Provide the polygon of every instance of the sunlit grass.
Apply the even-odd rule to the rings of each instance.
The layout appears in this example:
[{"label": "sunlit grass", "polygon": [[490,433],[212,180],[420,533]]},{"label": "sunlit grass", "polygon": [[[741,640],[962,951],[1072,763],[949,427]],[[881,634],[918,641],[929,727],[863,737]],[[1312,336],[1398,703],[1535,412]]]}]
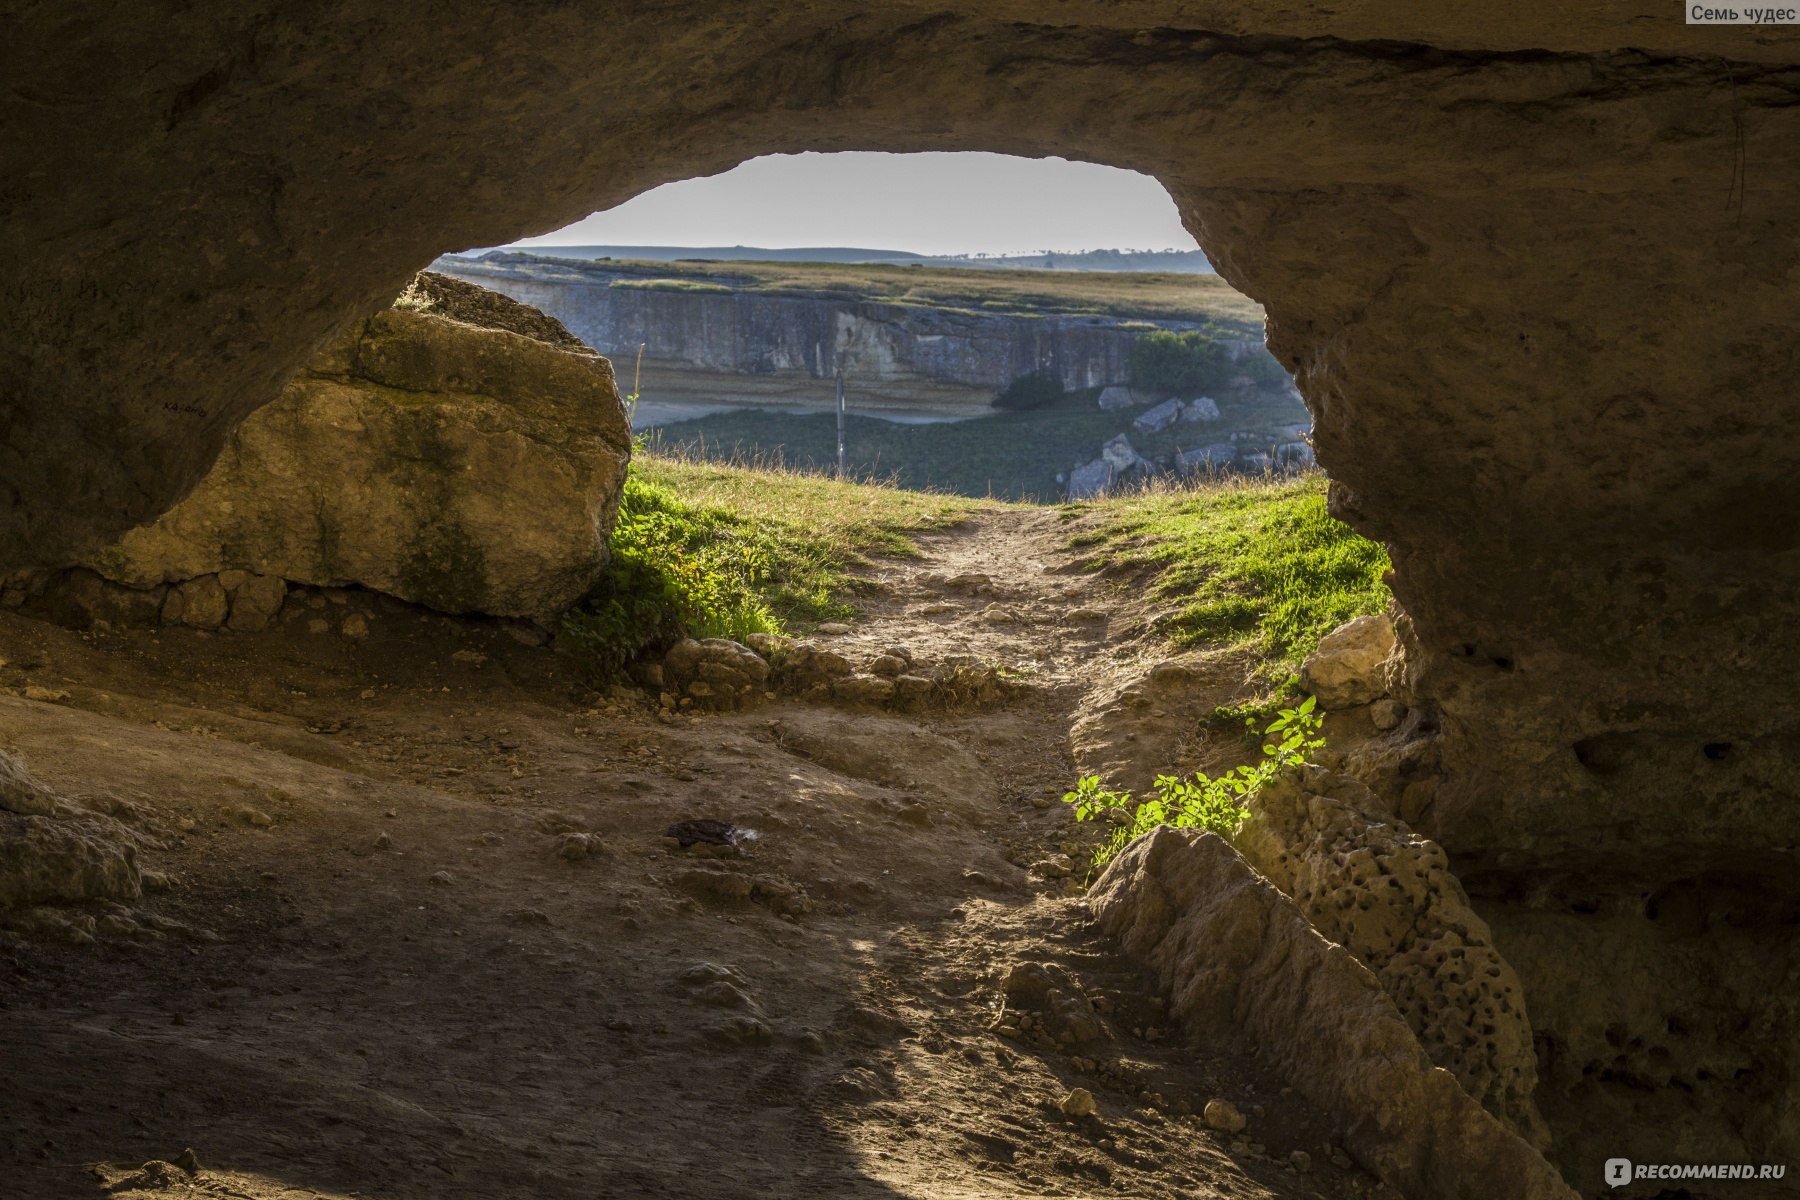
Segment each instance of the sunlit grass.
[{"label": "sunlit grass", "polygon": [[1091,569],[1145,568],[1153,573],[1155,594],[1178,603],[1168,619],[1167,631],[1180,644],[1248,648],[1262,661],[1264,674],[1272,678],[1293,671],[1328,631],[1353,617],[1382,610],[1390,598],[1383,576],[1390,566],[1385,550],[1329,516],[1325,509],[1325,477],[1318,473],[1297,479],[1227,480],[1188,486],[1163,486],[1082,506],[1101,516],[1100,525],[1071,539],[1086,551]]},{"label": "sunlit grass", "polygon": [[904,490],[879,482],[846,482],[767,464],[724,464],[695,462],[640,452],[632,463],[611,541],[611,563],[597,586],[564,620],[563,633],[596,681],[615,676],[634,658],[684,637],[745,637],[754,633],[800,632],[821,621],[853,614],[852,596],[867,585],[864,571],[875,558],[917,556],[916,533],[951,526],[978,506],[967,499]]}]

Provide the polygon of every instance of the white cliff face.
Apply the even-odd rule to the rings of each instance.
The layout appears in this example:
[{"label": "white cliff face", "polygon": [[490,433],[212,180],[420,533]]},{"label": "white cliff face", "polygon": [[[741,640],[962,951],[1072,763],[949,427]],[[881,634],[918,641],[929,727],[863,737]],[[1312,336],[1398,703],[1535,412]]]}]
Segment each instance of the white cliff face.
[{"label": "white cliff face", "polygon": [[[1116,317],[1054,313],[995,313],[873,301],[823,292],[791,294],[735,289],[726,273],[715,280],[658,280],[602,264],[538,264],[510,255],[511,261],[443,261],[442,270],[512,296],[557,318],[596,349],[620,362],[631,360],[643,344],[646,362],[677,371],[729,374],[756,381],[755,390],[782,387],[824,399],[839,367],[864,400],[984,406],[1009,381],[1032,372],[1047,371],[1072,390],[1125,383],[1131,345],[1151,324]],[[1193,328],[1192,323],[1164,322],[1167,328]]]}]

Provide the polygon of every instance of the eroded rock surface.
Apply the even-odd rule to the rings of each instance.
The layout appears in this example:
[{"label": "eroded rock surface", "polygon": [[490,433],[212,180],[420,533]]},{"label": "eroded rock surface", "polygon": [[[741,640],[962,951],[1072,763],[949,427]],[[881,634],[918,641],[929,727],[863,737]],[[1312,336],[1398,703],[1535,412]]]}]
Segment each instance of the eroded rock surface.
[{"label": "eroded rock surface", "polygon": [[1374,972],[1436,1065],[1449,1069],[1468,1092],[1535,1145],[1548,1145],[1548,1132],[1532,1101],[1538,1071],[1523,989],[1515,973],[1496,950],[1487,924],[1473,911],[1441,848],[1380,811],[1373,794],[1352,778],[1307,765],[1262,787],[1248,803],[1248,817],[1234,842],[1247,861],[1284,892],[1324,937],[1345,947]]},{"label": "eroded rock surface", "polygon": [[1101,876],[1090,899],[1102,925],[1120,938],[1126,950],[1154,968],[1172,994],[1174,1012],[1193,1030],[1213,1038],[1227,1032],[1247,1039],[1254,1053],[1275,1066],[1294,1088],[1338,1117],[1348,1152],[1407,1197],[1573,1198],[1553,1167],[1468,1095],[1449,1072],[1434,1065],[1375,976],[1342,947],[1323,938],[1294,903],[1248,866],[1227,843],[1213,835],[1164,827],[1134,842]]},{"label": "eroded rock surface", "polygon": [[18,910],[96,900],[128,900],[138,897],[142,885],[134,847],[126,831],[110,818],[63,801],[42,784],[14,757],[0,750],[0,915],[13,920]]},{"label": "eroded rock surface", "polygon": [[551,348],[538,339],[425,313],[390,310],[377,314],[331,345],[282,396],[234,432],[225,454],[193,494],[166,515],[89,558],[100,581],[162,596],[161,619],[200,628],[265,625],[281,604],[275,588],[282,580],[318,586],[359,585],[443,611],[552,619],[587,591],[604,566],[629,454],[629,431],[606,359]]},{"label": "eroded rock surface", "polygon": [[1327,710],[1341,710],[1370,703],[1386,693],[1385,667],[1395,645],[1392,621],[1384,615],[1365,615],[1342,625],[1324,637],[1315,651],[1304,661],[1300,674],[1301,688],[1318,698],[1318,707]]}]

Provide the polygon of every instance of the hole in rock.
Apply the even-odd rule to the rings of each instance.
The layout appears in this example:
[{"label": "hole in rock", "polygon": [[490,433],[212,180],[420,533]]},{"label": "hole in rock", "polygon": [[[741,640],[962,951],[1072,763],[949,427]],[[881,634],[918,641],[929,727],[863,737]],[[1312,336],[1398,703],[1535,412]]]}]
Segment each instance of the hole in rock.
[{"label": "hole in rock", "polygon": [[1312,467],[1311,419],[1289,374],[1264,346],[1262,309],[1215,274],[1160,183],[1144,174],[1096,164],[979,153],[809,153],[760,157],[717,176],[668,184],[559,231],[494,251],[445,256],[436,269],[532,303],[611,359],[652,452],[715,461],[752,461],[972,496],[1054,503],[1199,478],[1292,474]]},{"label": "hole in rock", "polygon": [[1732,744],[1728,742],[1709,742],[1702,747],[1702,751],[1705,757],[1714,761],[1724,761],[1732,750]]},{"label": "hole in rock", "polygon": [[1579,763],[1593,773],[1602,776],[1615,774],[1624,769],[1628,762],[1635,739],[1632,735],[1621,733],[1607,733],[1585,738],[1575,743],[1571,749]]}]

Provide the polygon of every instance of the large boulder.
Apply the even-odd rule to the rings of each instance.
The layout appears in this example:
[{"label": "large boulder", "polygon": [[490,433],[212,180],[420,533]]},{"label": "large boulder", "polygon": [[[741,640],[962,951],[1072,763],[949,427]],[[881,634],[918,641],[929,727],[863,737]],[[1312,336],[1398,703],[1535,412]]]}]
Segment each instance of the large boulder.
[{"label": "large boulder", "polygon": [[1342,947],[1322,937],[1290,899],[1247,865],[1229,845],[1213,834],[1164,827],[1134,842],[1101,876],[1089,899],[1099,922],[1134,957],[1156,971],[1173,999],[1172,1011],[1185,1025],[1209,1039],[1241,1045],[1332,1118],[1348,1153],[1409,1200],[1458,1197],[1464,1200],[1573,1200],[1574,1195],[1547,1161],[1464,1092],[1452,1075],[1432,1062],[1374,975]]},{"label": "large boulder", "polygon": [[1301,688],[1317,698],[1319,707],[1329,711],[1351,708],[1371,702],[1387,693],[1386,666],[1395,645],[1393,622],[1385,615],[1365,615],[1346,623],[1325,636],[1314,653],[1303,662],[1300,675]]},{"label": "large boulder", "polygon": [[1103,457],[1075,468],[1070,474],[1067,486],[1068,499],[1074,500],[1104,496],[1112,484],[1114,473],[1112,465]]},{"label": "large boulder", "polygon": [[1101,457],[1112,469],[1115,475],[1121,475],[1143,468],[1145,461],[1132,445],[1127,434],[1121,433],[1103,445],[1101,449]]},{"label": "large boulder", "polygon": [[[441,610],[549,619],[586,592],[605,564],[630,450],[630,431],[608,361],[503,329],[481,328],[433,312],[385,310],[356,325],[318,355],[280,397],[240,425],[214,468],[189,497],[165,516],[93,556],[88,565],[106,580],[147,590],[233,571],[320,586],[360,585]],[[172,619],[211,625],[224,596],[189,588]]]},{"label": "large boulder", "polygon": [[1162,430],[1181,418],[1183,410],[1182,400],[1170,399],[1152,407],[1134,419],[1133,426],[1141,432],[1149,433]]},{"label": "large boulder", "polygon": [[1149,402],[1151,398],[1125,385],[1114,385],[1104,388],[1099,394],[1097,400],[1098,407],[1104,411],[1117,411],[1132,407],[1140,406]]}]

